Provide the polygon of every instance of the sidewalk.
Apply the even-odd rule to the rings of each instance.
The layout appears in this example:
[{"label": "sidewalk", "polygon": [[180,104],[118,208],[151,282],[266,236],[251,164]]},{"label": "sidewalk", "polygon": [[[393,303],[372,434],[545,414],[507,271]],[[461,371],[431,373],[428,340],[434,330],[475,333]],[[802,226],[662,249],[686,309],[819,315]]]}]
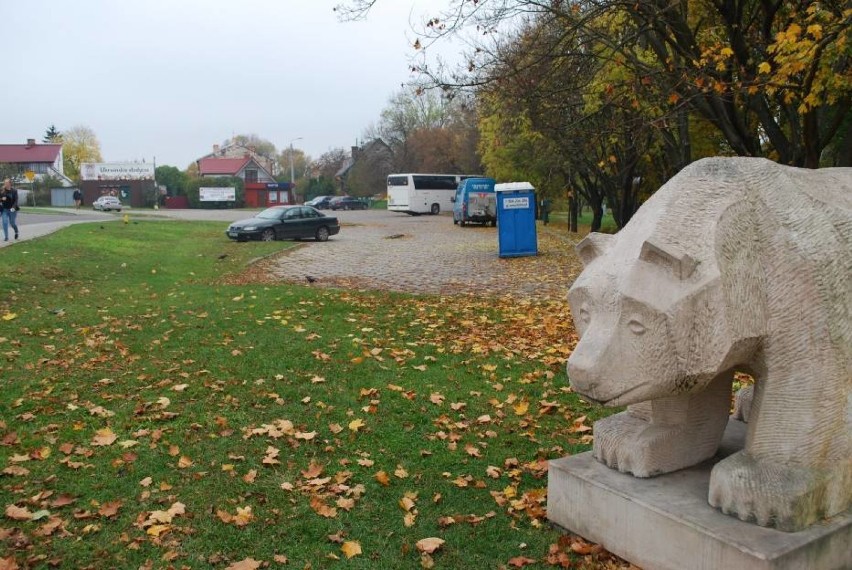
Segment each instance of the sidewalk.
[{"label": "sidewalk", "polygon": [[120,218],[115,215],[89,210],[78,210],[63,208],[38,207],[40,211],[49,210],[56,214],[30,214],[26,212],[27,208],[25,207],[18,213],[17,222],[19,229],[19,239],[15,241],[13,228],[9,227],[9,242],[4,242],[0,236],[0,247],[5,247],[47,235],[74,224],[83,223],[115,221]]}]

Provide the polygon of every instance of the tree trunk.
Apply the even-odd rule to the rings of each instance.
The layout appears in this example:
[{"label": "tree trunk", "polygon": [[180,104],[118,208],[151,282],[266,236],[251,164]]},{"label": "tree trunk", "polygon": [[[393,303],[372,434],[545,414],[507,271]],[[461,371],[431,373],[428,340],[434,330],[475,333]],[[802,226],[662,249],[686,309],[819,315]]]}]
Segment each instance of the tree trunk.
[{"label": "tree trunk", "polygon": [[590,232],[596,232],[600,231],[602,225],[603,211],[601,204],[592,204],[591,207],[593,213],[593,217]]},{"label": "tree trunk", "polygon": [[569,198],[569,232],[576,233],[578,232],[578,224],[579,212],[578,201],[576,197],[572,194]]}]

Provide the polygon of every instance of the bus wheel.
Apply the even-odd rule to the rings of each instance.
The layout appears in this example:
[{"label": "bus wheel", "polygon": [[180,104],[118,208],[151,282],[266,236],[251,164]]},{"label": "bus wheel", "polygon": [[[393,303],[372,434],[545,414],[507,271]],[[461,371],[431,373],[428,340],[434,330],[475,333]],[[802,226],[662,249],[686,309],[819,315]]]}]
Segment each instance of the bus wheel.
[{"label": "bus wheel", "polygon": [[440,212],[440,208],[439,204],[435,203],[431,205],[431,207],[430,211],[431,215],[438,215]]},{"label": "bus wheel", "polygon": [[462,219],[459,221],[459,225],[462,227],[465,227],[466,223],[464,219]]}]

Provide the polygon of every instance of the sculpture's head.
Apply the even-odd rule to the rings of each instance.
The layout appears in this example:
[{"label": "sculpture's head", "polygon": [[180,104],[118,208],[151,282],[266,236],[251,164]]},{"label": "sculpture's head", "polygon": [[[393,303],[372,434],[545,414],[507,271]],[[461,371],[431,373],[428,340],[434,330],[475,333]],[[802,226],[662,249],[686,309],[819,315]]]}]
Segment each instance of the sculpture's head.
[{"label": "sculpture's head", "polygon": [[644,227],[623,230],[618,235],[590,234],[576,248],[586,267],[568,293],[574,321],[580,340],[568,361],[567,369],[571,384],[577,392],[606,405],[619,406],[701,390],[719,373],[729,367],[733,340],[727,332],[722,288],[718,269],[712,258],[697,260],[682,250],[683,245],[662,244],[645,222]]}]

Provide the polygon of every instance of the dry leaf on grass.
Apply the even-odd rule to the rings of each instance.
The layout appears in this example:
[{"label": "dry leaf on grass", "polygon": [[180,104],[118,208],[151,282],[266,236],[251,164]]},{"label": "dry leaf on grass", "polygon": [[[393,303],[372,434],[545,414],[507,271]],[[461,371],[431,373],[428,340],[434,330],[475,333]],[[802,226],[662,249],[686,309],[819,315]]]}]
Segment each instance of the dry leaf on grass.
[{"label": "dry leaf on grass", "polygon": [[261,567],[261,562],[253,559],[254,558],[247,558],[243,560],[230,565],[224,570],[256,570]]},{"label": "dry leaf on grass", "polygon": [[107,427],[96,431],[96,435],[92,438],[91,445],[94,446],[106,446],[110,445],[116,441],[117,436],[111,429]]},{"label": "dry leaf on grass", "polygon": [[32,519],[33,515],[27,508],[22,508],[17,506],[13,504],[14,505],[8,505],[5,510],[5,516],[13,520],[23,521]]},{"label": "dry leaf on grass", "polygon": [[446,541],[436,537],[431,537],[423,539],[419,540],[416,544],[417,550],[423,553],[431,554],[441,548]]},{"label": "dry leaf on grass", "polygon": [[362,554],[362,550],[359,542],[355,541],[345,541],[342,546],[341,549],[348,560],[355,556]]}]

